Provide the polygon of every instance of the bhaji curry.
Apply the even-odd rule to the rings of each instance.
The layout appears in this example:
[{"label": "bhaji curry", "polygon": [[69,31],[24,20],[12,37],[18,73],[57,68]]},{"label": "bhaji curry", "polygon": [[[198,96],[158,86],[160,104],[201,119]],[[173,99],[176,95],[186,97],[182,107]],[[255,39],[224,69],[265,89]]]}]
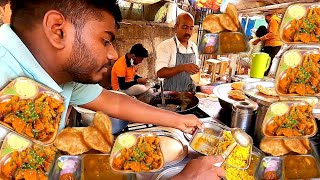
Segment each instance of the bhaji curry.
[{"label": "bhaji curry", "polygon": [[57,125],[59,122],[64,108],[63,104],[54,98],[45,94],[41,94],[38,98],[34,99],[22,99],[18,96],[14,96],[8,101],[4,101],[0,103],[0,120],[13,128],[18,133],[27,135],[29,137],[34,138],[38,140],[44,140],[52,137],[57,129]]},{"label": "bhaji curry", "polygon": [[318,8],[310,8],[308,11],[307,16],[302,18],[298,20],[296,19],[292,20],[288,28],[284,29],[283,34],[284,41],[285,40],[291,42],[302,42],[306,43],[313,42],[319,42],[320,30],[320,7],[316,7]]},{"label": "bhaji curry", "polygon": [[46,174],[50,171],[51,163],[54,161],[56,150],[55,146],[41,146],[36,144],[31,147],[27,148],[20,152],[15,150],[11,155],[10,159],[2,166],[1,170],[4,175],[10,179],[14,179],[37,180],[47,180],[48,178]]},{"label": "bhaji curry", "polygon": [[311,135],[314,131],[315,126],[314,122],[314,118],[312,114],[312,107],[309,105],[294,105],[290,107],[289,112],[283,115],[279,116],[275,116],[271,121],[266,127],[266,133],[271,136],[285,136],[289,137],[298,136]]},{"label": "bhaji curry", "polygon": [[160,147],[160,140],[158,137],[152,136],[147,136],[143,137],[139,137],[138,142],[137,144],[129,148],[123,148],[121,151],[120,155],[117,156],[113,161],[113,167],[118,170],[131,170],[136,172],[153,170],[162,168],[163,162],[163,156]]},{"label": "bhaji curry", "polygon": [[281,91],[287,94],[292,94],[296,93],[300,95],[314,94],[320,92],[320,75],[319,71],[320,65],[320,54],[306,54],[302,63],[302,64],[297,66],[293,68],[288,68],[285,74],[279,81],[279,87]]}]

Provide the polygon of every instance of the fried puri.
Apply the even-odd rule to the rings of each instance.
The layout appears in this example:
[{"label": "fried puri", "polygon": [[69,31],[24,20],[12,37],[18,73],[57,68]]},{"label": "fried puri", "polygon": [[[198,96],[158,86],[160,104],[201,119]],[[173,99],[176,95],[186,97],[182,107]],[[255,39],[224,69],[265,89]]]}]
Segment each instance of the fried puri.
[{"label": "fried puri", "polygon": [[226,10],[226,14],[228,14],[238,29],[240,27],[238,17],[238,11],[236,7],[231,3],[230,2],[227,6]]},{"label": "fried puri", "polygon": [[263,86],[259,85],[256,86],[256,87],[259,92],[266,95],[271,96],[278,96],[278,95],[275,90],[275,88],[267,88]]},{"label": "fried puri", "polygon": [[231,18],[228,14],[221,14],[223,15],[219,16],[221,26],[224,28],[233,32],[237,31],[237,27]]},{"label": "fried puri", "polygon": [[245,100],[246,97],[244,93],[240,90],[230,90],[228,93],[229,97],[235,100]]},{"label": "fried puri", "polygon": [[221,25],[220,23],[219,16],[215,14],[211,14],[207,16],[206,17],[203,21],[202,24],[203,29],[210,31],[212,33],[217,33],[223,31],[224,29]]},{"label": "fried puri", "polygon": [[307,154],[308,152],[308,150],[307,149],[299,139],[284,139],[284,143],[286,147],[290,150],[299,154]]},{"label": "fried puri", "polygon": [[72,128],[67,128],[63,130],[62,130],[60,134],[57,137],[54,143],[55,146],[60,150],[66,152],[71,155],[75,155],[82,154],[90,150],[90,148],[85,142],[82,135],[82,132],[76,129]]},{"label": "fried puri", "polygon": [[109,144],[111,146],[113,145],[114,141],[114,136],[112,134],[112,123],[109,117],[102,112],[98,111],[95,115],[93,122],[94,127],[96,127],[102,134]]},{"label": "fried puri", "polygon": [[84,140],[88,146],[103,153],[107,153],[110,152],[111,148],[107,141],[106,140],[97,128],[90,126],[85,128],[82,131]]},{"label": "fried puri", "polygon": [[232,89],[237,90],[242,90],[245,84],[246,83],[239,81],[241,82],[235,82],[231,84]]},{"label": "fried puri", "polygon": [[284,140],[278,139],[264,138],[261,142],[260,144],[260,148],[263,152],[271,154],[273,156],[281,156],[286,154],[290,152],[289,148],[288,150],[283,141]]}]

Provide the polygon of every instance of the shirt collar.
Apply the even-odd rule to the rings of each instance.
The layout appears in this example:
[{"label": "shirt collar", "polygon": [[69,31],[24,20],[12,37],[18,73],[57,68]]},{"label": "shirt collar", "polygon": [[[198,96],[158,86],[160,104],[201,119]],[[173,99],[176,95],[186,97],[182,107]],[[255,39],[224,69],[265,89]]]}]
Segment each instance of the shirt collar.
[{"label": "shirt collar", "polygon": [[[175,38],[177,42],[177,43],[178,48],[179,46],[183,46],[184,47],[175,34],[175,37],[173,38]],[[192,44],[190,38],[188,41],[188,46],[187,47],[188,49],[192,47]]]},{"label": "shirt collar", "polygon": [[63,91],[62,89],[49,75],[40,65],[29,50],[21,40],[15,33],[11,28],[9,24],[5,24],[0,27],[0,45],[1,43],[5,49],[11,53],[11,54],[21,66],[23,70],[26,75],[40,83],[45,85],[61,94],[62,90]]},{"label": "shirt collar", "polygon": [[131,59],[129,59],[127,55],[129,54],[126,54],[125,57],[127,67],[133,67],[131,63]]}]

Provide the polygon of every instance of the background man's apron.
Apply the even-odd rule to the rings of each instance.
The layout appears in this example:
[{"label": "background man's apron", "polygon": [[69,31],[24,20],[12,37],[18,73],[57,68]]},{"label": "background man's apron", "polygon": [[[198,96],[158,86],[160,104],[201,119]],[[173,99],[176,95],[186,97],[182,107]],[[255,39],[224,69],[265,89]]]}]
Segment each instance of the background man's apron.
[{"label": "background man's apron", "polygon": [[[195,87],[195,86],[191,78],[189,73],[185,72],[181,72],[181,73],[175,75],[175,76],[168,78],[167,77],[164,81],[164,90],[167,91],[175,91],[179,92],[194,91]],[[179,48],[178,49],[176,38],[174,38],[177,50],[176,59],[176,66],[180,65],[181,64],[187,64],[192,63],[196,64],[196,57],[193,49],[191,45],[191,48],[193,52],[194,53],[190,53],[184,54],[180,53]]]}]

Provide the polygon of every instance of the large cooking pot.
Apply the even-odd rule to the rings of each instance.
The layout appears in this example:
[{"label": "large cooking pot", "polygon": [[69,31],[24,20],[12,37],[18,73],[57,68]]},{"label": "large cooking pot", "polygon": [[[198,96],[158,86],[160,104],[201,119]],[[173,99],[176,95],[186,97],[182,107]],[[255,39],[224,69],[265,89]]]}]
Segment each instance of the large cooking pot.
[{"label": "large cooking pot", "polygon": [[[187,92],[164,91],[165,103],[167,105],[176,105],[180,108],[176,108],[174,111],[178,113],[183,113],[191,110],[198,106],[199,102],[199,100],[195,95],[195,93]],[[162,104],[161,96],[160,92],[156,92],[158,93],[153,93],[140,97],[138,97],[139,100],[153,106],[158,107]]]}]

